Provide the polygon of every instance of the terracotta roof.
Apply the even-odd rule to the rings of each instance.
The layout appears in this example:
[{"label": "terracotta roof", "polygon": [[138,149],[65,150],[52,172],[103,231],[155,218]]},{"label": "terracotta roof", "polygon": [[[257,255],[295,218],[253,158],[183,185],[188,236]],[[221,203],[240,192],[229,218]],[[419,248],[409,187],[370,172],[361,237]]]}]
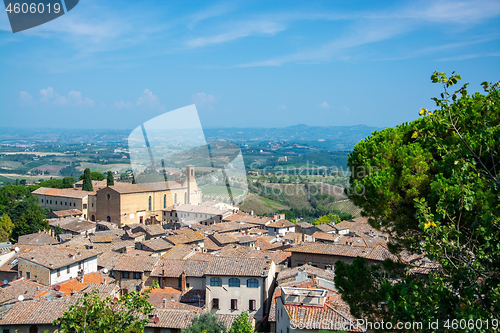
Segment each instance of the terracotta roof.
[{"label": "terracotta roof", "polygon": [[162,256],[162,258],[167,259],[186,259],[193,255],[196,252],[191,245],[183,244],[179,244],[170,249],[169,251]]},{"label": "terracotta roof", "polygon": [[49,245],[56,244],[59,242],[58,241],[46,233],[41,231],[39,231],[41,232],[24,235],[19,237],[18,242],[20,244],[41,245]]},{"label": "terracotta roof", "polygon": [[272,221],[272,218],[267,217],[263,217],[245,214],[240,212],[241,213],[235,214],[223,219],[223,221],[232,221],[243,222],[252,224],[256,225],[265,226],[268,222]]},{"label": "terracotta roof", "polygon": [[281,219],[274,222],[272,222],[266,225],[267,228],[279,228],[294,227],[295,225],[295,224],[287,220]]},{"label": "terracotta roof", "polygon": [[91,235],[89,238],[92,243],[111,243],[113,239],[112,238],[111,236],[97,236]]},{"label": "terracotta roof", "polygon": [[[142,241],[136,243],[136,248],[138,245],[139,249],[142,249],[147,250],[148,248],[152,250],[153,251],[160,251],[172,248],[173,247],[171,243],[162,238],[156,238],[154,239],[153,239]],[[144,244],[145,249],[140,246]]]},{"label": "terracotta roof", "polygon": [[[281,244],[277,245],[272,244],[267,238],[267,236],[261,236],[256,238],[255,246],[256,248],[260,248],[262,250],[268,250],[276,248],[281,246]],[[273,237],[270,236],[271,240]]]},{"label": "terracotta roof", "polygon": [[51,188],[41,187],[31,193],[33,194],[44,195],[58,197],[65,197],[82,199],[88,196],[89,195],[95,194],[95,192],[86,191],[70,188],[72,189],[65,189]]},{"label": "terracotta roof", "polygon": [[227,244],[236,243],[239,241],[237,237],[230,233],[223,233],[221,234],[216,234],[208,236],[217,244],[217,245],[222,246]]},{"label": "terracotta roof", "polygon": [[294,232],[290,232],[286,234],[282,239],[287,240],[289,240],[296,243],[302,241],[303,235],[302,233]]},{"label": "terracotta roof", "polygon": [[100,252],[93,250],[78,250],[67,248],[52,246],[45,246],[19,254],[19,258],[39,264],[52,270],[70,265],[78,262],[98,255]]},{"label": "terracotta roof", "polygon": [[80,210],[76,209],[68,209],[70,210],[65,210],[53,211],[50,213],[58,217],[64,217],[78,215],[83,215],[83,214]]},{"label": "terracotta roof", "polygon": [[[71,296],[73,292],[79,291],[85,288],[90,284],[103,284],[105,278],[98,273],[93,272],[84,276],[82,281],[77,280],[79,279],[74,278],[63,283],[59,284],[60,288],[59,291],[64,293],[68,296]],[[112,280],[108,278],[107,281]]]},{"label": "terracotta roof", "polygon": [[163,182],[145,183],[135,184],[120,182],[115,182],[115,186],[109,186],[108,188],[112,189],[117,192],[122,194],[135,193],[149,192],[160,191],[164,191],[168,189],[177,188],[182,188],[182,184],[177,182],[171,181],[169,182]]},{"label": "terracotta roof", "polygon": [[204,240],[204,249],[212,251],[216,251],[222,248],[217,245],[217,244],[208,237],[205,237]]},{"label": "terracotta roof", "polygon": [[321,240],[331,242],[335,242],[335,239],[339,237],[339,235],[332,234],[320,231],[316,231],[316,232],[312,234],[312,237],[318,240]]},{"label": "terracotta roof", "polygon": [[0,325],[45,324],[51,325],[54,320],[58,319],[70,304],[71,301],[67,299],[56,299],[49,301],[42,299],[38,299],[36,300],[27,300],[13,304],[11,308],[3,314],[0,320]]},{"label": "terracotta roof", "polygon": [[238,239],[238,243],[241,244],[255,242],[256,238],[253,236],[247,235],[243,235],[239,236],[240,235],[236,236]]},{"label": "terracotta roof", "polygon": [[190,289],[190,290],[183,294],[181,297],[180,301],[184,303],[190,303],[197,307],[198,303],[202,308],[204,306],[206,298],[206,290],[204,289]]},{"label": "terracotta roof", "polygon": [[213,224],[212,226],[217,232],[221,233],[237,231],[250,229],[253,228],[253,225],[247,223],[237,222],[223,222],[221,223]]},{"label": "terracotta roof", "polygon": [[147,272],[147,271],[151,272],[154,268],[154,267],[158,260],[158,258],[148,256],[134,255],[129,254],[120,256],[113,266],[113,270],[118,271],[141,272]]},{"label": "terracotta roof", "polygon": [[183,329],[187,327],[191,322],[197,313],[192,311],[180,310],[166,309],[162,309],[156,308],[152,314],[153,316],[157,315],[159,319],[158,323],[150,322],[145,326],[149,327],[154,328],[156,327],[160,328]]},{"label": "terracotta roof", "polygon": [[83,220],[79,221],[76,221],[65,224],[60,226],[63,230],[68,230],[72,232],[81,233],[95,228],[96,227],[96,223],[90,221]]},{"label": "terracotta roof", "polygon": [[[181,291],[177,289],[168,287],[166,288],[158,288],[152,289],[147,300],[150,304],[157,308],[169,308],[168,303],[173,302],[178,302],[181,297]],[[167,306],[163,307],[163,302],[164,298],[167,301]]]},{"label": "terracotta roof", "polygon": [[152,271],[151,276],[168,277],[180,277],[184,271],[188,277],[202,277],[205,273],[209,264],[209,261],[188,260],[168,259],[162,258],[156,265],[154,270]]},{"label": "terracotta roof", "polygon": [[107,251],[98,257],[97,262],[98,267],[102,267],[108,269],[108,270],[112,270],[114,265],[118,259],[121,255],[122,254],[112,251]]},{"label": "terracotta roof", "polygon": [[278,282],[284,280],[297,276],[300,272],[304,271],[308,273],[308,275],[312,275],[314,277],[318,276],[326,279],[332,281],[334,280],[335,274],[331,271],[324,270],[307,264],[305,265],[289,269],[279,272],[279,273],[276,279]]},{"label": "terracotta roof", "polygon": [[328,224],[321,224],[314,226],[322,232],[327,233],[335,233],[337,232],[337,228],[332,226]]},{"label": "terracotta roof", "polygon": [[200,233],[189,228],[182,228],[178,230],[173,231],[177,234],[169,236],[165,238],[171,243],[174,245],[181,244],[187,244],[200,241],[204,239],[203,235]]},{"label": "terracotta roof", "polygon": [[267,268],[269,261],[265,259],[243,258],[223,257],[219,257],[215,256],[210,262],[205,275],[234,276],[263,276],[267,275]]},{"label": "terracotta roof", "polygon": [[317,243],[304,243],[287,249],[289,252],[308,253],[326,255],[331,255],[353,257],[367,257],[372,250],[372,248],[353,246],[333,244]]}]

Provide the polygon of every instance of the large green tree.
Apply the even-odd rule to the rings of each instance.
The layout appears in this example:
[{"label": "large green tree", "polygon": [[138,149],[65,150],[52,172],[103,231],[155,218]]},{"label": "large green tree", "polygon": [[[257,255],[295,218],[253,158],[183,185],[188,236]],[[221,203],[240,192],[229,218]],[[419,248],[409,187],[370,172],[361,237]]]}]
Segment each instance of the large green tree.
[{"label": "large green tree", "polygon": [[80,332],[93,333],[143,333],[145,325],[150,321],[148,316],[154,309],[147,300],[151,289],[147,289],[143,294],[134,291],[122,296],[118,299],[112,299],[111,297],[101,298],[97,290],[90,294],[86,294],[85,297],[79,299],[76,304],[69,307],[58,320],[54,321],[54,325],[59,326],[58,332],[65,333],[76,333]]},{"label": "large green tree", "polygon": [[[100,172],[94,171],[90,172],[90,170],[91,169],[87,168],[85,170],[89,170],[91,180],[95,180],[100,181],[104,180],[106,178],[104,174]],[[85,178],[85,171],[84,172],[80,177],[79,179],[82,180]]]},{"label": "large green tree", "polygon": [[[388,232],[392,238],[389,247],[395,254],[403,250],[410,254],[423,255],[435,263],[426,279],[416,278],[412,265],[401,266],[387,262],[384,268],[376,266],[369,269],[366,264],[357,261],[351,266],[339,263],[336,267],[336,283],[344,298],[350,305],[354,316],[399,321],[423,321],[425,326],[438,320],[440,327],[436,331],[456,331],[451,325],[462,319],[469,323],[478,319],[488,320],[499,319],[500,305],[500,113],[499,84],[482,83],[485,93],[468,94],[466,85],[453,92],[452,88],[461,76],[435,72],[431,77],[432,81],[443,85],[444,91],[439,98],[433,98],[438,108],[432,112],[422,108],[418,120],[374,133],[366,139],[358,143],[349,158],[349,166],[353,171],[350,179],[351,189],[347,194],[354,203],[363,209],[363,215],[371,217],[370,226]],[[360,289],[346,279],[360,274],[369,285]],[[385,303],[384,311],[380,311],[380,303]],[[476,331],[489,331],[484,326]]]},{"label": "large green tree", "polygon": [[190,325],[186,328],[181,331],[183,333],[226,333],[227,330],[223,322],[222,322],[213,314],[209,312],[205,312],[198,316],[194,317]]},{"label": "large green tree", "polygon": [[83,179],[82,190],[87,191],[93,191],[93,187],[92,183],[91,172],[89,168],[87,168],[84,170]]}]

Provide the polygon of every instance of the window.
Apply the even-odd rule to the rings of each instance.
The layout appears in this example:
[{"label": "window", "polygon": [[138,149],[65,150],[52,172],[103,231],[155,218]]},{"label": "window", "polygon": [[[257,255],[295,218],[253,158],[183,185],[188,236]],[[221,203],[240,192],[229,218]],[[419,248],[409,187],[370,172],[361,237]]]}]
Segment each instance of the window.
[{"label": "window", "polygon": [[42,204],[44,201],[44,199],[41,199]]},{"label": "window", "polygon": [[229,281],[229,287],[240,287],[240,280],[237,278],[230,278]]},{"label": "window", "polygon": [[31,278],[30,273],[31,272],[26,272],[26,278],[29,279]]},{"label": "window", "polygon": [[2,333],[10,333],[10,329],[4,329],[3,328]]},{"label": "window", "polygon": [[71,273],[70,272],[70,266],[67,266],[67,274]]},{"label": "window", "polygon": [[212,277],[210,280],[210,286],[222,286],[222,279],[217,277]]},{"label": "window", "polygon": [[215,309],[219,309],[219,300],[218,298],[214,298],[212,302],[213,302],[212,305],[213,308]]},{"label": "window", "polygon": [[127,279],[129,278],[129,272],[122,272],[122,278]]},{"label": "window", "polygon": [[87,204],[83,204],[83,209],[87,209]]},{"label": "window", "polygon": [[57,205],[57,201],[55,201],[55,205]]},{"label": "window", "polygon": [[65,206],[68,206],[68,204],[69,203],[65,202]]},{"label": "window", "polygon": [[259,286],[259,281],[256,279],[248,279],[247,282],[247,287],[250,288],[258,288]]},{"label": "window", "polygon": [[133,274],[133,278],[136,279],[141,279],[142,275],[142,273],[140,272],[134,272]]},{"label": "window", "polygon": [[237,299],[231,299],[231,310],[237,310]]},{"label": "window", "polygon": [[152,198],[153,197],[149,196],[148,206],[148,210],[151,211],[152,209]]},{"label": "window", "polygon": [[50,200],[50,204],[52,204],[52,200]]},{"label": "window", "polygon": [[92,203],[92,207],[94,207],[94,203]]},{"label": "window", "polygon": [[163,200],[163,208],[166,208],[166,195],[164,195]]},{"label": "window", "polygon": [[60,277],[60,269],[57,269],[57,277]]},{"label": "window", "polygon": [[106,220],[107,222],[111,222],[111,220],[110,216],[107,216]]},{"label": "window", "polygon": [[22,271],[19,271],[19,276],[22,277],[23,276]]},{"label": "window", "polygon": [[110,195],[108,192],[107,197],[108,201],[109,200],[111,196]]},{"label": "window", "polygon": [[255,311],[256,309],[256,300],[249,300],[249,310],[251,311]]}]

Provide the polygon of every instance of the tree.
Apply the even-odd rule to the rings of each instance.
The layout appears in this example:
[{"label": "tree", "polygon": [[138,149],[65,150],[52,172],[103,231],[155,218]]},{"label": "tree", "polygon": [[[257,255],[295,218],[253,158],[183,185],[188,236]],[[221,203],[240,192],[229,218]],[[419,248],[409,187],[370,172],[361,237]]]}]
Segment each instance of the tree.
[{"label": "tree", "polygon": [[254,330],[251,323],[250,324],[248,313],[244,310],[237,319],[233,322],[230,330],[229,333],[252,333],[255,331]]},{"label": "tree", "polygon": [[93,191],[92,179],[91,178],[91,173],[89,168],[87,168],[84,170],[83,179],[82,190],[85,191]]},{"label": "tree", "polygon": [[17,242],[18,238],[23,235],[35,233],[44,230],[49,231],[50,227],[48,223],[45,219],[46,216],[39,210],[28,210],[19,217],[14,223],[14,228],[13,226],[11,237],[13,241]]},{"label": "tree", "polygon": [[110,171],[108,171],[107,174],[107,186],[113,186],[114,184],[114,180],[113,173]]},{"label": "tree", "polygon": [[223,322],[221,322],[213,313],[207,312],[194,317],[190,325],[185,329],[180,332],[185,333],[202,333],[200,332],[209,333],[226,333],[227,330]]},{"label": "tree", "polygon": [[12,222],[10,218],[7,214],[3,214],[3,215],[0,219],[0,242],[5,242],[9,241],[14,224]]},{"label": "tree", "polygon": [[119,299],[115,300],[108,296],[102,300],[97,290],[90,294],[85,294],[85,297],[79,299],[76,304],[70,306],[68,310],[64,312],[60,318],[54,321],[53,325],[60,327],[58,332],[65,333],[75,333],[79,332],[94,333],[142,333],[149,320],[148,316],[153,310],[152,305],[147,301],[151,289],[148,289],[142,294],[133,291],[120,297]]},{"label": "tree", "polygon": [[[500,93],[500,84],[482,83],[485,93],[467,94],[467,84],[453,93],[448,91],[461,77],[453,73],[451,77],[436,72],[431,76],[432,81],[443,85],[444,91],[439,98],[433,98],[438,109],[433,112],[420,109],[420,119],[378,132],[358,143],[349,158],[349,166],[353,172],[350,179],[351,189],[347,194],[354,203],[363,209],[363,214],[370,217],[371,226],[389,233],[392,238],[388,248],[395,253],[405,249],[409,254],[423,255],[436,264],[429,272],[428,279],[419,279],[412,273],[413,265],[399,265],[388,261],[383,264],[384,271],[364,267],[365,280],[370,281],[371,287],[360,288],[347,282],[348,272],[343,263],[336,264],[336,285],[351,307],[353,316],[364,314],[366,318],[396,321],[421,321],[426,325],[437,320],[441,326],[435,331],[447,331],[443,323],[462,320],[499,319],[500,307],[500,206]],[[374,303],[358,311],[371,294]],[[378,300],[386,304],[387,311],[378,311]],[[356,298],[351,298],[356,292],[354,288],[362,289]],[[475,331],[488,331],[484,327]]]},{"label": "tree", "polygon": [[[89,168],[90,176],[91,180],[101,181],[105,179],[106,178],[103,173],[95,171],[90,172],[90,170]],[[85,178],[85,171],[84,174],[81,175],[79,179],[82,180]]]}]

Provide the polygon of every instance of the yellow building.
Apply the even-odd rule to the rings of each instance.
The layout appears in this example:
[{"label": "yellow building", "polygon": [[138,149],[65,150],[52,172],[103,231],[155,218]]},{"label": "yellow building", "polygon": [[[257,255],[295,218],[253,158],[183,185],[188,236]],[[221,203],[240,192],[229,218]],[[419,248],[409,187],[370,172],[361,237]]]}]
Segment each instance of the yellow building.
[{"label": "yellow building", "polygon": [[[196,205],[202,202],[202,192],[196,183],[194,170],[194,166],[188,165],[186,168],[186,178],[183,183],[175,182],[165,182],[134,184],[117,182],[114,186],[106,187],[97,191],[96,195],[97,215],[94,217],[98,220],[111,222],[116,224],[121,227],[127,224],[144,223],[160,223],[162,219],[162,210],[170,206],[177,204],[191,204]],[[93,215],[89,217],[93,220]]]}]

